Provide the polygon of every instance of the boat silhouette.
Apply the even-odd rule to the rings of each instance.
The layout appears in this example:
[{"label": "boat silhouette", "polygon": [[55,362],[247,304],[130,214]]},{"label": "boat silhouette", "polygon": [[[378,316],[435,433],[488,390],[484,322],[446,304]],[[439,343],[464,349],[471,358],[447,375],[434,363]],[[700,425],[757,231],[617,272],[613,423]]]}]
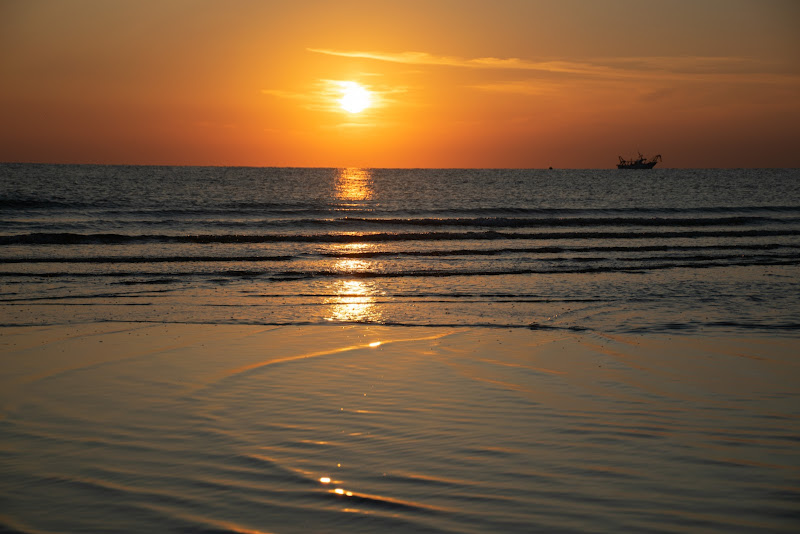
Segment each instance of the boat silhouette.
[{"label": "boat silhouette", "polygon": [[657,162],[661,161],[661,155],[657,155],[648,160],[639,151],[637,159],[625,160],[623,157],[619,156],[619,162],[617,165],[617,169],[651,169],[655,166]]}]

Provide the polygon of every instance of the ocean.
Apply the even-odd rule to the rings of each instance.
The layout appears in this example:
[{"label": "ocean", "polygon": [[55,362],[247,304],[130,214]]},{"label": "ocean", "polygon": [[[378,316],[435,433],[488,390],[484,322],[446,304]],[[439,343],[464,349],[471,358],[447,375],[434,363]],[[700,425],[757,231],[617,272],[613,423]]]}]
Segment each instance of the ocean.
[{"label": "ocean", "polygon": [[351,323],[412,326],[475,326],[615,332],[793,332],[800,324],[800,177],[797,170],[695,170],[655,169],[649,172],[602,170],[434,170],[92,166],[7,164],[0,166],[2,324],[31,325],[102,321],[284,325]]},{"label": "ocean", "polygon": [[0,164],[0,533],[160,532],[185,534],[418,533],[798,532],[800,527],[800,171],[776,169],[682,170],[323,169]]}]

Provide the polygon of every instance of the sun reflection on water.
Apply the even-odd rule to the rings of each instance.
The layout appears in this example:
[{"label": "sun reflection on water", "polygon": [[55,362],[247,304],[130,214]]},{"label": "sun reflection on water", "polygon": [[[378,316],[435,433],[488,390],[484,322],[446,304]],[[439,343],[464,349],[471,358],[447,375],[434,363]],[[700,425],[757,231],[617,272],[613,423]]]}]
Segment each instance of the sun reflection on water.
[{"label": "sun reflection on water", "polygon": [[330,321],[355,322],[381,322],[381,313],[375,303],[377,291],[372,285],[360,280],[337,280],[329,286],[333,296],[326,299],[325,304],[330,305],[330,312],[327,318]]},{"label": "sun reflection on water", "polygon": [[335,195],[338,200],[357,201],[371,200],[373,197],[373,175],[371,170],[358,168],[347,168],[345,169],[339,169],[335,179]]},{"label": "sun reflection on water", "polygon": [[333,269],[343,273],[354,273],[369,272],[372,262],[358,259],[343,259],[335,262]]},{"label": "sun reflection on water", "polygon": [[[380,269],[379,263],[367,258],[358,257],[359,253],[368,252],[374,249],[374,244],[358,243],[346,243],[344,244],[333,244],[325,253],[338,258],[330,262],[328,267],[331,272],[344,277],[332,281],[327,284],[328,295],[323,302],[329,309],[325,317],[327,321],[356,322],[379,322],[383,319],[381,311],[377,304],[376,298],[386,294],[374,279],[363,280],[356,277],[363,273],[371,273]],[[356,278],[347,279],[348,275]]]},{"label": "sun reflection on water", "polygon": [[[381,311],[376,305],[376,296],[382,294],[373,281],[365,281],[358,279],[334,280],[328,287],[331,296],[323,302],[331,309],[325,318],[330,321],[355,322],[381,322]],[[373,174],[371,170],[358,168],[344,168],[337,171],[334,186],[334,193],[337,200],[355,203],[372,200],[374,196]],[[331,262],[330,271],[346,276],[374,272],[379,264],[367,258],[360,257],[360,253],[371,250],[375,245],[363,243],[347,243],[332,246],[330,253],[339,258]],[[360,210],[363,206],[355,204],[349,206],[345,204],[340,207],[346,211],[357,206]]]}]

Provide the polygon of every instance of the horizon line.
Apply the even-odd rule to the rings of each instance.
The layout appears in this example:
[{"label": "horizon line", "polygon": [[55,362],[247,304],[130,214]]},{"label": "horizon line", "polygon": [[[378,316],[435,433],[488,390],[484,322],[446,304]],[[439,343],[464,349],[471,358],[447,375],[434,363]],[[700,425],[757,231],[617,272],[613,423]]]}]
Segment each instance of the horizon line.
[{"label": "horizon line", "polygon": [[[290,169],[362,169],[385,170],[630,170],[628,169],[617,169],[613,166],[605,167],[511,167],[483,167],[471,166],[461,167],[457,166],[449,167],[427,167],[421,166],[393,167],[346,165],[342,166],[330,165],[257,165],[235,164],[190,164],[158,163],[137,163],[61,162],[33,161],[0,161],[0,165],[41,165],[64,166],[96,166],[119,167],[185,167],[208,168]],[[766,167],[756,166],[748,167],[666,167],[662,166],[651,170],[731,170],[742,169],[763,170],[778,169],[789,170],[800,169],[800,167]]]}]

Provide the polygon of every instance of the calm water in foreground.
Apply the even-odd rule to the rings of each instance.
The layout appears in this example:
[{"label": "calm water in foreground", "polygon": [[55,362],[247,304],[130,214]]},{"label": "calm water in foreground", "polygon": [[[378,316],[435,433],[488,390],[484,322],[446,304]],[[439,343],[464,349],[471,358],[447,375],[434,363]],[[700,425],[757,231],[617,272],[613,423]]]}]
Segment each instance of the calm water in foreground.
[{"label": "calm water in foreground", "polygon": [[800,524],[800,350],[800,172],[793,170],[461,170],[291,169],[4,165],[0,167],[0,355],[0,532],[643,532],[796,531]]}]

